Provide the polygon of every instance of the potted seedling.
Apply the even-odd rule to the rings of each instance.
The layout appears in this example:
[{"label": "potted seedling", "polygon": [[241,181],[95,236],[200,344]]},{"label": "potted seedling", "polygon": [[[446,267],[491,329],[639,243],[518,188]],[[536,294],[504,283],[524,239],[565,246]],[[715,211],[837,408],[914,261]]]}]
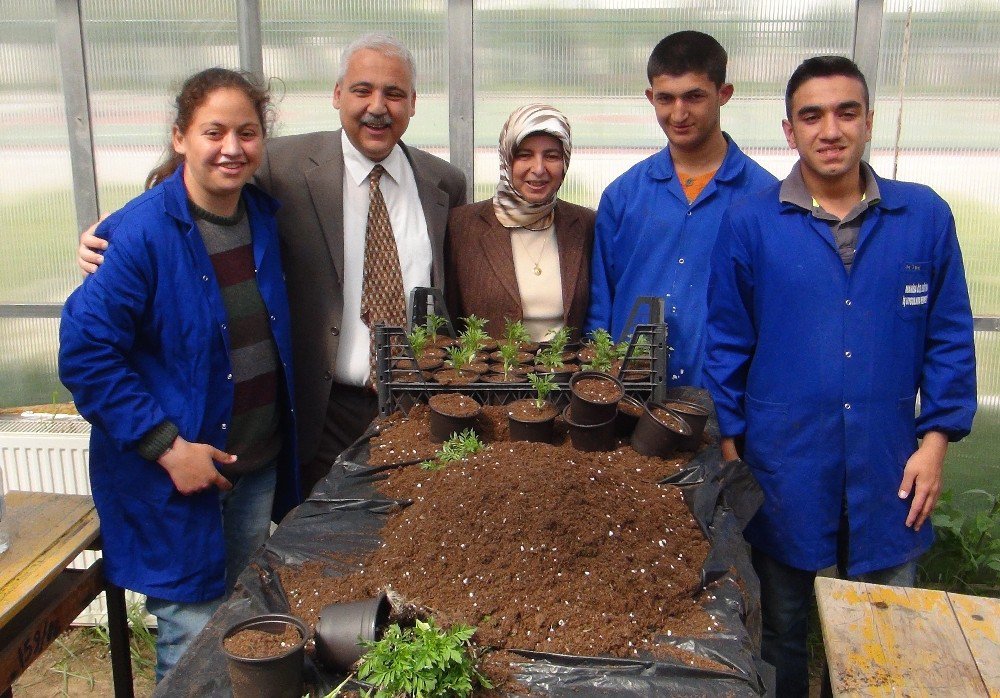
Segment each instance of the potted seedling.
[{"label": "potted seedling", "polygon": [[433,458],[420,463],[421,468],[427,470],[438,470],[451,463],[463,460],[469,456],[482,450],[486,447],[472,428],[459,432],[453,433],[444,442]]},{"label": "potted seedling", "polygon": [[444,368],[434,373],[434,381],[444,385],[473,383],[478,378],[479,374],[469,368],[475,357],[475,352],[469,348],[459,345],[447,347],[447,357]]},{"label": "potted seedling", "polygon": [[394,698],[398,696],[452,696],[463,698],[471,695],[477,686],[488,689],[493,685],[477,668],[479,659],[473,650],[471,643],[476,628],[457,624],[448,629],[438,628],[431,617],[427,621],[417,620],[413,627],[403,629],[399,624],[390,625],[380,641],[364,643],[367,651],[358,670],[358,678],[372,685],[375,689],[374,698]]},{"label": "potted seedling", "polygon": [[426,317],[425,324],[427,332],[429,336],[429,343],[430,345],[442,348],[455,344],[455,339],[438,333],[447,324],[447,320],[442,316],[430,312]]},{"label": "potted seedling", "polygon": [[616,358],[616,348],[610,334],[605,330],[599,328],[592,333],[592,340],[589,345],[579,352],[578,356],[584,370],[609,373]]},{"label": "potted seedling", "polygon": [[536,367],[537,372],[551,375],[553,379],[556,383],[566,383],[572,374],[580,368],[573,364],[567,364],[564,362],[562,352],[550,346],[539,351],[535,358]]},{"label": "potted seedling", "polygon": [[554,420],[558,413],[555,407],[548,403],[547,397],[555,387],[555,382],[550,375],[529,374],[528,379],[536,393],[535,399],[524,399],[515,401],[508,406],[508,422],[511,440],[550,443],[553,436]]},{"label": "potted seedling", "polygon": [[638,452],[644,455],[666,458],[671,456],[677,449],[684,438],[692,435],[691,427],[679,414],[659,403],[648,403],[639,419],[632,436],[632,446]]},{"label": "potted seedling", "polygon": [[498,348],[498,344],[488,333],[485,329],[488,319],[480,318],[473,314],[462,319],[465,329],[462,335],[467,335],[471,332],[473,337],[476,339],[478,346],[476,347],[477,351],[493,352]]},{"label": "potted seedling", "polygon": [[473,428],[476,418],[481,412],[481,405],[474,399],[464,394],[455,392],[447,392],[434,395],[427,401],[430,409],[430,434],[432,441],[443,442],[453,433]]},{"label": "potted seedling", "polygon": [[489,371],[489,367],[487,361],[488,355],[484,348],[490,340],[484,329],[477,327],[469,327],[460,334],[458,340],[458,345],[470,353],[471,358],[468,363],[467,368],[474,371],[478,374],[483,374]]},{"label": "potted seedling", "polygon": [[433,371],[440,367],[445,353],[439,348],[430,345],[431,337],[425,327],[419,325],[412,328],[407,338],[417,360],[417,365],[421,371]]},{"label": "potted seedling", "polygon": [[547,343],[547,348],[555,352],[560,353],[564,364],[576,359],[577,352],[568,348],[573,329],[567,326],[565,326],[553,334],[552,338]]},{"label": "potted seedling", "polygon": [[496,371],[498,364],[500,372],[485,376],[485,380],[489,382],[523,382],[530,371],[523,363],[525,356],[529,362],[532,355],[519,351],[518,345],[505,343],[491,356],[499,359],[500,363],[492,365],[491,370]]},{"label": "potted seedling", "polygon": [[286,614],[273,613],[261,615],[236,623],[225,631],[222,641],[222,648],[226,658],[234,698],[262,697],[267,698],[299,698],[303,692],[303,670],[304,646],[309,636],[308,629],[300,619]]},{"label": "potted seedling", "polygon": [[539,347],[538,343],[532,341],[531,336],[521,321],[517,320],[506,319],[503,335],[504,343],[517,345],[520,351],[532,354],[536,352]]}]

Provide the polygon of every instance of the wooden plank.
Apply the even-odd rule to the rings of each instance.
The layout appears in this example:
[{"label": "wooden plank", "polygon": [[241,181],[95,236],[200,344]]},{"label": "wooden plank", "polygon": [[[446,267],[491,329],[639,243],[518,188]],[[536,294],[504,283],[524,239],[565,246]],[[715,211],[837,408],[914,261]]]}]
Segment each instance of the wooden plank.
[{"label": "wooden plank", "polygon": [[0,688],[11,685],[28,667],[73,621],[103,589],[102,561],[98,561],[86,570],[68,570],[59,575],[10,622],[0,627]]},{"label": "wooden plank", "polygon": [[950,593],[948,596],[959,624],[962,629],[990,698],[1000,698],[1000,599],[986,598]]},{"label": "wooden plank", "polygon": [[98,538],[100,524],[90,496],[10,491],[6,498],[8,523],[11,536],[11,545],[0,566],[0,626],[4,625],[53,579],[83,550]]},{"label": "wooden plank", "polygon": [[902,695],[959,696],[963,697],[986,695],[986,690],[971,652],[946,595],[942,592],[858,583],[817,577],[816,590],[833,692],[836,696],[891,696]]}]

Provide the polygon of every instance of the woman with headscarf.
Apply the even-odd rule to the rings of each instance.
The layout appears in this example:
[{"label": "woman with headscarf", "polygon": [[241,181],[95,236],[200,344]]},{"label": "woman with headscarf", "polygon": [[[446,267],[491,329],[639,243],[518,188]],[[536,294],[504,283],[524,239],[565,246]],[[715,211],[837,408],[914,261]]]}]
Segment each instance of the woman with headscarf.
[{"label": "woman with headscarf", "polygon": [[532,103],[514,110],[505,124],[499,138],[500,178],[493,198],[453,209],[450,215],[446,245],[446,293],[448,309],[453,318],[475,315],[488,320],[487,330],[498,336],[507,320],[521,320],[535,341],[546,339],[565,325],[578,331],[585,320],[589,295],[589,272],[595,214],[593,210],[556,199],[567,170],[571,152],[571,129],[565,116],[554,107]]}]

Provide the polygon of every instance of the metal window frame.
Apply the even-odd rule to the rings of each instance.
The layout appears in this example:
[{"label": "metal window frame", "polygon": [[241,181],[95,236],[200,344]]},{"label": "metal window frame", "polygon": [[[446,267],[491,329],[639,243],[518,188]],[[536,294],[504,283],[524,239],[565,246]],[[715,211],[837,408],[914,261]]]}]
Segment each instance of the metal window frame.
[{"label": "metal window frame", "polygon": [[[82,0],[55,0],[57,21],[57,39],[66,112],[77,227],[80,231],[98,219],[100,209],[97,185],[83,21]],[[449,131],[450,160],[464,173],[470,197],[474,190],[474,165],[475,155],[474,0],[447,0],[448,43]],[[884,8],[884,0],[855,0],[855,8],[852,55],[868,79],[871,99],[875,99]],[[260,0],[236,0],[240,67],[263,77],[262,42]],[[53,318],[59,316],[62,303],[0,303],[0,318]],[[975,317],[975,331],[1000,332],[1000,317]],[[869,156],[870,143],[866,148],[865,157]]]}]

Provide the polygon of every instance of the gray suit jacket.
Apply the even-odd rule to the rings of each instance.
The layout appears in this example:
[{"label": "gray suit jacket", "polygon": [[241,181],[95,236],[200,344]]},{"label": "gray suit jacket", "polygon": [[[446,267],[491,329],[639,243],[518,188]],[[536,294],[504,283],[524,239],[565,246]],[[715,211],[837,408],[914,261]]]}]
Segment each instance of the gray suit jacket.
[{"label": "gray suit jacket", "polygon": [[[343,313],[344,240],[343,235],[343,184],[344,166],[340,130],[274,138],[269,140],[255,182],[282,203],[277,215],[283,268],[286,278],[292,321],[293,366],[300,460],[308,463],[316,453],[327,411]],[[400,143],[413,169],[432,247],[432,282],[439,287],[444,283],[443,247],[449,209],[466,203],[466,186],[462,172],[438,157]]]}]

